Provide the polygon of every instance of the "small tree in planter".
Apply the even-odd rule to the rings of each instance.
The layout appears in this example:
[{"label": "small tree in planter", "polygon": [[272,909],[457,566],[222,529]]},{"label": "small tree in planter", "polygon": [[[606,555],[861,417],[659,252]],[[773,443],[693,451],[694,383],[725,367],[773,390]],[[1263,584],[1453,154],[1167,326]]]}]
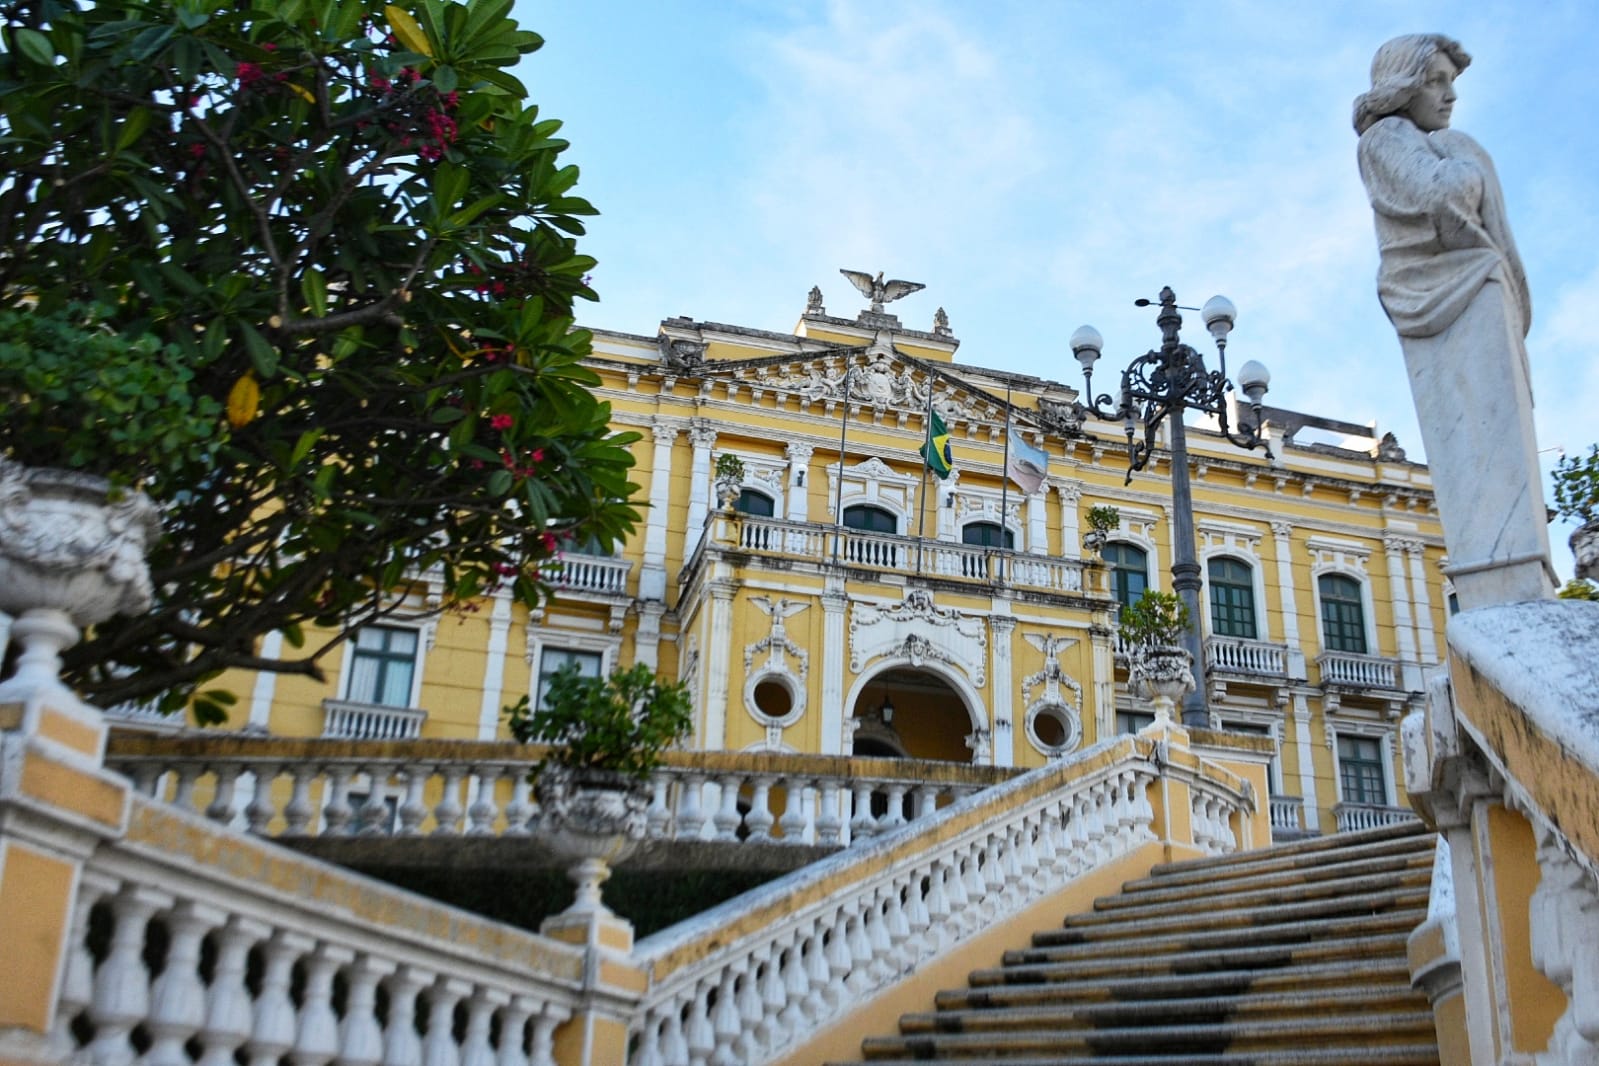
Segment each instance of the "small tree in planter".
[{"label": "small tree in planter", "polygon": [[1576,562],[1575,568],[1578,579],[1599,578],[1599,444],[1595,444],[1584,456],[1566,456],[1558,462],[1553,472],[1553,496],[1557,515],[1581,523],[1571,535],[1570,543]]},{"label": "small tree in planter", "polygon": [[609,865],[629,854],[645,834],[649,775],[661,764],[662,752],[688,738],[693,725],[691,700],[685,685],[661,681],[647,664],[639,663],[605,677],[583,677],[571,663],[553,675],[541,706],[534,709],[526,696],[507,712],[510,731],[520,741],[547,744],[547,750],[531,775],[540,805],[540,829],[558,855],[574,863],[567,873],[577,886],[576,900],[566,914],[605,913],[598,888],[609,876]]},{"label": "small tree in planter", "polygon": [[1137,601],[1121,609],[1119,629],[1128,650],[1130,680],[1147,693],[1154,703],[1157,725],[1169,721],[1176,703],[1195,687],[1189,653],[1179,643],[1191,624],[1191,615],[1182,599],[1177,594],[1145,589]]},{"label": "small tree in planter", "polygon": [[1119,527],[1120,517],[1118,508],[1105,505],[1091,507],[1086,516],[1090,531],[1083,535],[1083,545],[1087,549],[1099,554],[1107,542],[1109,532]]},{"label": "small tree in planter", "polygon": [[735,504],[742,489],[745,467],[741,459],[731,454],[723,453],[717,457],[715,465],[715,488],[719,506],[723,508],[730,508]]}]

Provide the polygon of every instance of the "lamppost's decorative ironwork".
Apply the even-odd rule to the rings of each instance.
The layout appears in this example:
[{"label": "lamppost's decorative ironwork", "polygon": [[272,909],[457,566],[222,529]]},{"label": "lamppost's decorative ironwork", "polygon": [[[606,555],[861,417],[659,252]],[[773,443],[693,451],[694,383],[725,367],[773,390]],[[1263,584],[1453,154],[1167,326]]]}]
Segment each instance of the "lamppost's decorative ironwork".
[{"label": "lamppost's decorative ironwork", "polygon": [[[1161,290],[1156,321],[1162,332],[1161,346],[1134,360],[1121,374],[1119,402],[1107,394],[1093,395],[1092,370],[1102,351],[1103,337],[1091,326],[1082,326],[1071,336],[1071,348],[1084,373],[1086,403],[1078,403],[1080,416],[1122,422],[1129,452],[1126,483],[1151,460],[1160,424],[1169,419],[1174,516],[1172,586],[1188,606],[1191,623],[1182,645],[1192,656],[1196,689],[1184,700],[1183,725],[1209,728],[1199,595],[1202,584],[1197,559],[1183,411],[1188,408],[1216,416],[1223,437],[1246,451],[1261,448],[1272,458],[1269,442],[1263,434],[1262,402],[1271,377],[1261,362],[1250,360],[1239,369],[1238,384],[1252,407],[1254,423],[1240,421],[1235,431],[1230,425],[1232,384],[1226,374],[1226,342],[1237,315],[1234,305],[1222,295],[1211,298],[1199,312],[1218,347],[1219,370],[1207,370],[1203,355],[1179,339],[1182,320],[1173,290],[1168,286]],[[1144,440],[1136,440],[1139,422],[1144,426]],[[1139,299],[1135,306],[1150,306],[1151,300]]]}]

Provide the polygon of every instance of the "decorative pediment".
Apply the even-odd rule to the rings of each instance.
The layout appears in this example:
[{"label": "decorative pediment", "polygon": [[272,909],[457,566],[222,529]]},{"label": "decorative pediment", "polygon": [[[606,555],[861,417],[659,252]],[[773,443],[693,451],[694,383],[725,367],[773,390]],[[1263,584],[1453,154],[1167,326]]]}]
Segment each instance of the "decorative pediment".
[{"label": "decorative pediment", "polygon": [[987,628],[984,618],[937,606],[929,590],[911,589],[901,604],[854,603],[849,624],[850,668],[859,674],[873,660],[888,657],[905,660],[915,667],[936,660],[964,673],[976,687],[984,686],[987,651]]}]

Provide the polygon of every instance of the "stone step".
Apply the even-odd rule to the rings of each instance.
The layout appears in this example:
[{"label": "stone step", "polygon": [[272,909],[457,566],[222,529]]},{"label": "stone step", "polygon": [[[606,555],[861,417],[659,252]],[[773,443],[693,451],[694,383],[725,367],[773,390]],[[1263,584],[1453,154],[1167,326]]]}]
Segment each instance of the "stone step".
[{"label": "stone step", "polygon": [[1230,996],[1207,995],[1199,997],[1052,1006],[941,1010],[904,1015],[900,1021],[901,1035],[937,1033],[1051,1029],[1061,1031],[1248,1020],[1267,1020],[1308,1016],[1339,1016],[1354,1013],[1411,1012],[1428,1008],[1425,994],[1406,987],[1394,985],[1372,988],[1342,988],[1317,991],[1300,990]]},{"label": "stone step", "polygon": [[1369,936],[1390,933],[1410,934],[1424,918],[1426,911],[1418,906],[1376,914],[1345,915],[1248,924],[1217,928],[1215,923],[1196,923],[1194,931],[1156,936],[1139,929],[1060,929],[1033,934],[1033,948],[1007,951],[1002,958],[1005,965],[1055,961],[1092,956],[1109,957],[1135,954],[1149,956],[1225,947],[1322,941],[1348,936]]},{"label": "stone step", "polygon": [[[1004,1060],[1007,1066],[1146,1066],[1439,1066],[1437,1047],[1429,1042],[1379,1048],[1276,1050],[1234,1054],[1184,1053],[1179,1057],[1164,1055],[1063,1055],[1015,1057]],[[992,1066],[993,1059],[985,1056],[974,1058],[941,1058],[943,1066]],[[923,1060],[900,1058],[873,1059],[874,1066],[914,1066]],[[826,1066],[860,1066],[856,1063],[830,1063]]]},{"label": "stone step", "polygon": [[1092,931],[1101,939],[1180,934],[1186,931],[1268,925],[1317,918],[1376,914],[1387,911],[1425,909],[1428,892],[1427,886],[1409,885],[1390,889],[1315,896],[1235,909],[1218,899],[1215,909],[1191,906],[1178,907],[1168,906],[1147,911],[1122,911],[1069,916],[1063,923],[1063,930],[1086,933]]},{"label": "stone step", "polygon": [[1075,1031],[1032,1029],[1001,1032],[945,1033],[873,1037],[863,1041],[862,1054],[867,1061],[901,1058],[917,1060],[986,1057],[998,1061],[1017,1057],[1077,1054],[1174,1054],[1240,1052],[1303,1047],[1366,1049],[1422,1043],[1436,1032],[1431,1010],[1421,1009],[1352,1017],[1313,1017],[1211,1024],[1174,1024]]},{"label": "stone step", "polygon": [[968,978],[973,987],[1030,984],[1061,981],[1171,974],[1189,974],[1253,968],[1281,968],[1295,965],[1351,959],[1368,959],[1381,956],[1405,958],[1407,936],[1400,933],[1379,936],[1348,938],[1321,944],[1266,945],[1191,952],[1159,958],[1089,958],[1069,961],[998,967],[973,971]]},{"label": "stone step", "polygon": [[1304,866],[1258,871],[1221,883],[1211,879],[1185,880],[1174,884],[1170,878],[1150,878],[1124,885],[1120,895],[1101,898],[1094,904],[1095,910],[1107,910],[1156,902],[1198,899],[1215,900],[1220,889],[1228,893],[1268,890],[1362,877],[1416,872],[1429,879],[1434,860],[1433,852],[1429,850],[1386,855],[1357,857],[1345,861],[1331,861]]},{"label": "stone step", "polygon": [[1200,902],[1188,898],[1129,902],[1117,907],[1098,907],[1086,913],[1068,916],[1063,922],[1063,928],[1100,926],[1124,921],[1143,922],[1199,913],[1223,913],[1261,909],[1315,901],[1391,895],[1411,896],[1419,892],[1425,895],[1430,889],[1430,867],[1245,891],[1227,891]]},{"label": "stone step", "polygon": [[1123,887],[1123,891],[1138,892],[1150,887],[1168,887],[1187,884],[1201,884],[1216,888],[1240,879],[1293,870],[1311,870],[1331,864],[1384,857],[1432,855],[1436,846],[1436,838],[1413,836],[1374,841],[1341,849],[1298,855],[1278,855],[1276,848],[1234,856],[1238,861],[1199,870],[1187,870],[1182,863],[1157,866],[1148,876],[1128,882]]},{"label": "stone step", "polygon": [[1344,833],[1312,838],[1259,850],[1159,864],[1152,868],[1150,877],[1201,875],[1224,877],[1232,870],[1257,864],[1290,861],[1309,855],[1313,863],[1325,852],[1352,854],[1367,845],[1391,841],[1408,841],[1419,847],[1424,840],[1429,847],[1436,841],[1436,834],[1418,821],[1352,833]]},{"label": "stone step", "polygon": [[1326,961],[1262,970],[1242,969],[1201,971],[1176,974],[1149,974],[1107,979],[1062,980],[1049,983],[998,985],[941,991],[934,997],[937,1010],[1022,1008],[1115,1002],[1122,1003],[1202,996],[1232,996],[1279,991],[1336,990],[1349,987],[1410,988],[1410,972],[1402,955]]}]

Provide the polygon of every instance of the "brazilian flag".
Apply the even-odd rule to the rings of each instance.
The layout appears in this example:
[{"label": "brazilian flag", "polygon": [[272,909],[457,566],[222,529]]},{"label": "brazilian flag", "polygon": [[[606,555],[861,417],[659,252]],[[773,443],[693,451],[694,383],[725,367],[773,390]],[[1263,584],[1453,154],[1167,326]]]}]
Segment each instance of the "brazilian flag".
[{"label": "brazilian flag", "polygon": [[950,443],[950,432],[936,411],[932,411],[929,424],[927,441],[920,450],[926,465],[941,479],[947,479],[953,468],[953,459]]}]

